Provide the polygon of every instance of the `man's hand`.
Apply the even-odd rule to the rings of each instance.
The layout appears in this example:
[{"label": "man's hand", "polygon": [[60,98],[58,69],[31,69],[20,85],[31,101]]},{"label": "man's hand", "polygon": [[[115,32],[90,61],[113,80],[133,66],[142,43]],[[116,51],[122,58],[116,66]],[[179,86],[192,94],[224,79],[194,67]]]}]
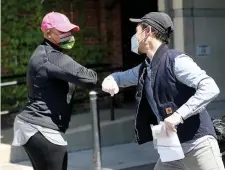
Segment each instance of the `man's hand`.
[{"label": "man's hand", "polygon": [[165,129],[168,133],[168,131],[173,131],[177,132],[176,127],[178,125],[181,123],[183,123],[183,119],[182,119],[181,115],[175,112],[170,116],[168,117],[164,120]]},{"label": "man's hand", "polygon": [[104,79],[102,83],[102,90],[105,92],[107,92],[111,94],[112,97],[113,95],[118,93],[119,92],[119,88],[116,82],[112,76],[110,75]]}]

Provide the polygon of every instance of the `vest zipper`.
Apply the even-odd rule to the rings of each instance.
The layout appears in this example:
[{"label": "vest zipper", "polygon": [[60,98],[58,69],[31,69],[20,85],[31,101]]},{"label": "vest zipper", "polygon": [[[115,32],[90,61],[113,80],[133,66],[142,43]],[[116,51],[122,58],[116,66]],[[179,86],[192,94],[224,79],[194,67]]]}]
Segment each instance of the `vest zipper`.
[{"label": "vest zipper", "polygon": [[[135,127],[136,137],[138,141],[140,140],[138,131],[136,127],[137,119],[138,112],[140,103],[139,103],[137,107],[136,113],[137,113],[135,117]],[[138,93],[138,92],[137,91],[137,93]],[[141,97],[142,97],[142,96],[141,95]]]},{"label": "vest zipper", "polygon": [[[139,142],[140,140],[138,131],[136,127],[137,121],[137,117],[139,112],[138,112],[141,100],[140,99],[140,101],[137,107],[135,119],[135,127],[136,137]],[[137,97],[138,92],[137,90],[136,95]],[[140,98],[141,99],[142,97],[142,92]],[[143,71],[145,71],[146,68],[145,67]],[[143,86],[144,88],[144,83]],[[138,83],[139,85],[139,82]],[[142,90],[143,90],[143,89],[142,88]]]},{"label": "vest zipper", "polygon": [[[150,87],[152,91],[152,96],[154,101],[153,89],[152,86],[155,83],[152,81],[153,80],[152,71],[150,67]],[[158,115],[156,115],[156,113],[153,111],[155,116],[156,116],[158,124],[160,124],[160,119]],[[156,109],[158,109],[156,105]],[[154,103],[152,103],[154,105]],[[147,73],[148,73],[148,70]],[[156,103],[155,103],[156,104]]]}]

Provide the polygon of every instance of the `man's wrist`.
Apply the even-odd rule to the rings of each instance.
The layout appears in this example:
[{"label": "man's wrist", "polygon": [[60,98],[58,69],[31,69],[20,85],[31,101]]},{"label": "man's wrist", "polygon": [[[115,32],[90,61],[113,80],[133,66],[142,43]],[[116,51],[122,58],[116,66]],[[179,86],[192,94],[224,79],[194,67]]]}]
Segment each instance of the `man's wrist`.
[{"label": "man's wrist", "polygon": [[180,116],[181,122],[182,125],[184,122],[184,120],[182,116]]},{"label": "man's wrist", "polygon": [[117,73],[113,73],[109,75],[117,84],[118,86],[119,81],[119,77]]},{"label": "man's wrist", "polygon": [[189,116],[190,118],[190,115],[192,112],[189,107],[185,104],[184,103],[181,107],[176,110],[177,113],[181,115],[179,116],[182,116],[183,120],[186,120]]},{"label": "man's wrist", "polygon": [[180,123],[183,124],[184,122],[184,120],[182,116],[177,112],[174,113],[178,115],[177,116],[181,117],[180,118]]}]

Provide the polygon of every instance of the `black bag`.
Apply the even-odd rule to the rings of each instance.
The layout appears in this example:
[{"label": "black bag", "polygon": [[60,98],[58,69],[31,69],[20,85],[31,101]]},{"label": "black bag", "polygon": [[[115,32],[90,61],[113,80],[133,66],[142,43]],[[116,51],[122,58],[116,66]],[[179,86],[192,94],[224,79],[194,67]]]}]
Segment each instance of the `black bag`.
[{"label": "black bag", "polygon": [[225,163],[225,117],[224,115],[222,119],[214,119],[213,122],[214,127],[216,132],[217,138],[219,144],[220,150],[222,154],[222,158],[224,165]]},{"label": "black bag", "polygon": [[217,138],[219,145],[223,145],[221,144],[225,145],[225,117],[224,115],[222,119],[214,119],[213,121],[213,125],[215,129],[217,137]]}]

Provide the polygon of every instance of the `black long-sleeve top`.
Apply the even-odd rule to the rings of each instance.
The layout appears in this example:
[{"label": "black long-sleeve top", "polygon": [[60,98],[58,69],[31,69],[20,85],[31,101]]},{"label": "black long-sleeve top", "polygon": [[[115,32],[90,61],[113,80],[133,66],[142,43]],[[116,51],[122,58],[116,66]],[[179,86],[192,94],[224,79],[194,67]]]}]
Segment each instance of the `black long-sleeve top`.
[{"label": "black long-sleeve top", "polygon": [[28,65],[27,74],[27,80],[28,94],[29,100],[23,108],[18,116],[20,118],[30,123],[57,130],[65,132],[68,127],[72,111],[72,105],[71,100],[74,93],[76,83],[87,87],[93,87],[97,82],[97,74],[92,70],[86,68],[75,61],[70,57],[62,52],[59,48],[48,40],[44,40],[42,44],[38,46],[31,57]]}]

